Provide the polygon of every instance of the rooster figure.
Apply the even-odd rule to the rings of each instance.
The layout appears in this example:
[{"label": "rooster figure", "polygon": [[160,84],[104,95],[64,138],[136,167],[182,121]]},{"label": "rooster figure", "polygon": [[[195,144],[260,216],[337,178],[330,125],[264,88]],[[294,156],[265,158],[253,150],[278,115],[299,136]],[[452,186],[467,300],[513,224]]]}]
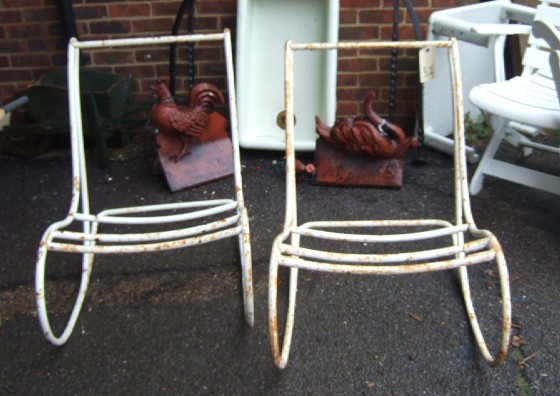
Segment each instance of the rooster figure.
[{"label": "rooster figure", "polygon": [[374,112],[372,107],[372,103],[375,98],[375,93],[371,90],[364,100],[364,105],[365,117],[348,118],[338,119],[332,127],[327,126],[319,117],[316,117],[316,130],[319,135],[336,148],[347,152],[360,153],[382,159],[402,158],[409,146],[418,147],[419,143],[417,139],[406,136],[403,130],[399,127],[387,121]]},{"label": "rooster figure", "polygon": [[199,83],[194,86],[190,94],[189,106],[177,106],[168,87],[169,79],[158,79],[157,84],[151,87],[154,98],[157,102],[152,112],[151,119],[152,123],[156,126],[159,132],[176,137],[181,141],[181,146],[180,150],[169,157],[175,163],[190,153],[190,147],[193,140],[205,132],[209,121],[209,114],[214,111],[214,107],[225,102],[223,95],[215,86],[209,83]]}]

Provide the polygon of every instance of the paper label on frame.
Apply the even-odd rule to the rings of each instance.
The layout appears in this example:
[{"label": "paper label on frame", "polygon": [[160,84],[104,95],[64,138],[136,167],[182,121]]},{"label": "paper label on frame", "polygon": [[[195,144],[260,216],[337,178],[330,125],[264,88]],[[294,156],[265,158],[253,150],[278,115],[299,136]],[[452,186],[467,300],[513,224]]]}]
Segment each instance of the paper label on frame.
[{"label": "paper label on frame", "polygon": [[436,49],[428,47],[420,50],[419,53],[419,60],[420,82],[423,83],[429,81],[435,78],[436,68]]}]

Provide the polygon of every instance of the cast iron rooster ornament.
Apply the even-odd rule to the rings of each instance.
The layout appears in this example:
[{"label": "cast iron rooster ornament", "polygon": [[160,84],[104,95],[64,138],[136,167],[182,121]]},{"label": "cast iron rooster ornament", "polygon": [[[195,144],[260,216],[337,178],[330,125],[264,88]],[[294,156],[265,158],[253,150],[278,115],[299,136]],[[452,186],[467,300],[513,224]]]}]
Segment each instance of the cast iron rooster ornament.
[{"label": "cast iron rooster ornament", "polygon": [[409,146],[417,148],[419,144],[417,139],[406,136],[402,129],[379,116],[372,108],[372,103],[375,98],[375,91],[370,91],[364,100],[364,105],[365,117],[347,118],[338,119],[332,127],[327,126],[319,117],[316,117],[316,129],[318,134],[337,149],[348,152],[365,154],[372,157],[382,159],[402,158]]},{"label": "cast iron rooster ornament", "polygon": [[169,79],[162,78],[157,80],[157,84],[151,87],[154,98],[157,102],[152,112],[151,119],[152,123],[156,126],[159,132],[178,138],[181,142],[181,147],[177,152],[172,154],[169,158],[175,162],[177,162],[190,153],[190,147],[194,139],[199,137],[206,131],[209,119],[209,114],[213,112],[216,105],[225,103],[223,95],[217,87],[209,83],[198,83],[192,89],[190,95],[189,106],[178,106],[175,102],[168,87]]}]

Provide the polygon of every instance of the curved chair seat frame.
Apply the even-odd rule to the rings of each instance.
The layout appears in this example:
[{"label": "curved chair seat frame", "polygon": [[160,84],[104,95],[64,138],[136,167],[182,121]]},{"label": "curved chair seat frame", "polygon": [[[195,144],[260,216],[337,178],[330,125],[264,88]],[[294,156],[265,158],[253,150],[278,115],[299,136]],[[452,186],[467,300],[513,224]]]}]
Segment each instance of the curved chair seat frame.
[{"label": "curved chair seat frame", "polygon": [[[272,351],[276,365],[283,369],[287,364],[293,332],[298,273],[300,269],[304,270],[340,273],[386,275],[408,274],[453,269],[458,269],[467,313],[477,343],[484,358],[493,366],[501,365],[506,358],[511,328],[511,304],[508,273],[505,259],[498,240],[490,231],[477,229],[471,212],[467,181],[461,80],[456,39],[448,41],[408,42],[347,42],[335,44],[320,43],[294,44],[288,40],[285,49],[285,99],[287,128],[286,133],[286,162],[287,170],[285,223],[282,231],[274,241],[270,261],[269,286],[269,327]],[[354,49],[381,49],[385,48],[405,48],[409,49],[440,48],[449,52],[454,107],[454,140],[455,218],[453,222],[438,219],[388,220],[319,221],[297,225],[297,201],[294,144],[294,87],[293,76],[295,51]],[[471,296],[467,266],[495,262],[499,273],[502,307],[499,345],[497,354],[493,356],[488,349],[478,322]],[[289,296],[282,345],[280,339],[278,311],[278,277],[279,267],[290,267]],[[441,244],[441,240],[447,241],[444,246],[413,251],[399,251],[404,242],[437,241]],[[344,245],[344,253],[301,247],[303,239],[307,241],[329,240],[328,246]],[[382,244],[397,248],[398,253],[378,253]],[[363,249],[364,244],[375,253],[357,254],[358,248]],[[360,244],[356,248],[347,250],[346,246],[353,243]],[[353,229],[354,233],[343,233],[340,229]],[[395,228],[404,232],[394,232]]]},{"label": "curved chair seat frame", "polygon": [[[254,321],[251,252],[248,216],[243,197],[237,123],[237,114],[230,32],[226,29],[223,33],[109,40],[81,42],[75,39],[70,40],[68,48],[68,89],[70,108],[71,142],[73,178],[72,197],[68,214],[64,220],[51,224],[44,233],[39,247],[36,268],[36,299],[40,324],[44,334],[48,341],[55,345],[63,345],[72,333],[81,309],[88,287],[95,254],[114,254],[152,252],[189,247],[231,237],[238,237],[239,243],[245,316],[246,323],[252,328]],[[227,74],[227,86],[229,101],[231,136],[234,160],[234,199],[218,199],[110,209],[91,215],[89,200],[80,98],[79,75],[80,49],[88,49],[129,46],[166,45],[174,43],[203,41],[223,41]],[[45,270],[49,251],[82,254],[82,273],[79,291],[68,320],[60,336],[55,335],[49,321],[45,289]],[[141,227],[142,232],[112,233],[102,232],[102,227],[110,225],[126,225],[130,228]],[[74,223],[81,224],[81,231],[67,230]],[[154,227],[154,231],[146,232],[146,226]],[[161,226],[169,227],[162,231]]]}]

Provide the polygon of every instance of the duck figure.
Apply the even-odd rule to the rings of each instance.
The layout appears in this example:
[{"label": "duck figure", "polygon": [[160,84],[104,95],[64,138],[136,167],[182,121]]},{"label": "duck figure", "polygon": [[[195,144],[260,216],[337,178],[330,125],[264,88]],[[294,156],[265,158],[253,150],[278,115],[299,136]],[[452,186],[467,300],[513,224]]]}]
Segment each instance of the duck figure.
[{"label": "duck figure", "polygon": [[376,96],[374,91],[370,91],[364,100],[364,105],[365,117],[346,118],[338,119],[332,127],[328,126],[316,115],[316,131],[320,136],[339,150],[355,153],[359,153],[375,157],[381,159],[391,159],[393,158],[402,159],[408,147],[418,148],[419,144],[417,139],[406,136],[403,130],[398,126],[391,123],[378,115],[372,108],[372,103]]}]

